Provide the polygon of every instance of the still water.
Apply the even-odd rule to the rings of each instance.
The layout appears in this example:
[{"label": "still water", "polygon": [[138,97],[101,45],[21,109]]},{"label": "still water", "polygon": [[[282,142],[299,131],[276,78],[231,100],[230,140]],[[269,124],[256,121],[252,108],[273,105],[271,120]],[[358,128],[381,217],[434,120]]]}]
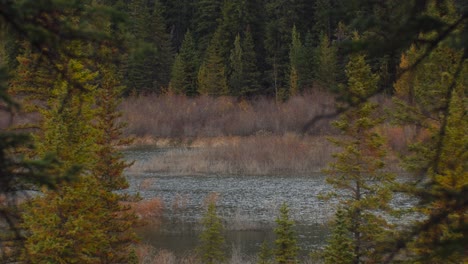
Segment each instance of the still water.
[{"label": "still water", "polygon": [[[264,240],[274,241],[274,234],[275,220],[278,215],[279,207],[286,202],[290,208],[290,216],[295,222],[299,245],[304,255],[313,250],[321,247],[325,244],[328,233],[327,224],[333,214],[333,202],[320,200],[319,195],[325,193],[330,187],[326,184],[324,175],[314,174],[306,176],[297,176],[291,175],[281,176],[217,175],[189,175],[181,176],[165,175],[148,172],[126,173],[130,184],[129,193],[139,193],[143,199],[158,197],[164,202],[165,209],[162,224],[157,226],[147,226],[139,230],[144,241],[159,249],[167,249],[178,255],[183,254],[194,249],[197,244],[200,227],[199,223],[204,212],[207,197],[214,194],[217,196],[217,209],[224,222],[227,245],[240,251],[245,254],[255,254]],[[142,161],[161,154],[165,149],[134,149],[125,152],[127,158]]]}]

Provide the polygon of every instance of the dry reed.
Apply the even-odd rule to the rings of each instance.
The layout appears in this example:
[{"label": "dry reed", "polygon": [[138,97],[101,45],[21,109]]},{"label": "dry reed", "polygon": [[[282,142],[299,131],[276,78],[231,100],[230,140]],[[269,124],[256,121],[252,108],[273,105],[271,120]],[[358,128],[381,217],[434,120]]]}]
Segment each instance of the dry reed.
[{"label": "dry reed", "polygon": [[152,199],[147,199],[132,203],[130,203],[132,209],[135,213],[142,221],[146,222],[157,223],[161,221],[162,213],[163,213],[164,205],[161,199],[159,198],[150,198]]},{"label": "dry reed", "polygon": [[320,171],[331,159],[331,155],[338,149],[322,137],[300,136],[293,134],[287,134],[283,136],[269,135],[259,136],[241,137],[214,143],[208,146],[172,149],[146,161],[138,161],[129,169],[129,173],[152,172],[161,172],[173,175],[202,174],[233,174],[256,175],[276,175],[280,174],[303,175]]},{"label": "dry reed", "polygon": [[[128,124],[126,134],[141,137],[149,136],[159,138],[184,138],[226,136],[246,136],[261,133],[269,133],[281,135],[290,132],[296,132],[301,131],[307,122],[316,116],[334,111],[334,100],[332,95],[324,92],[316,91],[316,92],[290,98],[286,103],[276,103],[274,99],[263,97],[251,101],[241,100],[231,97],[220,97],[216,98],[205,96],[200,96],[195,98],[173,95],[158,96],[150,95],[126,98],[120,107],[123,112],[123,120]],[[328,120],[322,120],[310,131],[316,135],[331,132]]]}]

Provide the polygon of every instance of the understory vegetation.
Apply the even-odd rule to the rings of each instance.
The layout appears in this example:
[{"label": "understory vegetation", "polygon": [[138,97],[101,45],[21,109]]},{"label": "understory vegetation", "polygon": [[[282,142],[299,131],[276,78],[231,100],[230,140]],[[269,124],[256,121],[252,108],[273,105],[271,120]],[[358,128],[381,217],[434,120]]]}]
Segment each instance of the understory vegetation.
[{"label": "understory vegetation", "polygon": [[[91,1],[35,0],[2,0],[0,4],[0,263],[273,263],[290,264],[311,262],[341,264],[382,263],[468,263],[468,131],[468,7],[464,0],[367,1],[299,0],[231,1],[209,0],[95,0]],[[193,251],[182,257],[141,244],[135,230],[145,224],[160,225],[165,206],[157,194],[144,198],[128,192],[130,176],[145,172],[160,172],[177,175],[197,174],[302,175],[324,174],[329,188],[320,198],[336,212],[331,222],[327,244],[302,261],[298,256],[297,236],[287,202],[279,208],[273,240],[264,242],[256,257],[247,257],[233,247],[231,255],[223,237],[225,221],[218,214],[215,195],[207,198],[198,244]],[[160,150],[159,155],[143,161],[126,161],[123,150],[140,145],[152,145]],[[399,193],[416,202],[405,210],[393,207],[391,201]],[[399,173],[411,174],[405,181],[399,181]],[[407,215],[417,216],[409,222]]]}]

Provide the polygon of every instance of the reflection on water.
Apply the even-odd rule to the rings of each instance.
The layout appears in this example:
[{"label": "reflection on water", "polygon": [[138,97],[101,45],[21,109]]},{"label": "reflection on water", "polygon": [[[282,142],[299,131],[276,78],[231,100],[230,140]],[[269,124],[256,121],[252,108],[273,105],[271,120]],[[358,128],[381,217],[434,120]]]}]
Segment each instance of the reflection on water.
[{"label": "reflection on water", "polygon": [[[170,251],[179,256],[186,254],[196,248],[198,244],[198,239],[200,232],[199,225],[195,224],[172,224],[167,222],[162,224],[162,228],[155,228],[147,226],[138,230],[140,237],[146,242],[158,249],[165,249]],[[248,230],[230,230],[228,225],[224,225],[228,228],[224,233],[228,252],[234,248],[246,255],[255,255],[259,252],[262,241],[268,241],[271,245],[275,239],[273,229],[269,225],[263,228]],[[298,243],[301,249],[301,255],[306,256],[313,250],[319,248],[324,245],[328,230],[325,225],[296,225],[295,230],[298,235]]]},{"label": "reflection on water", "polygon": [[[274,241],[273,230],[281,203],[287,203],[290,208],[290,216],[296,223],[299,245],[302,249],[305,256],[310,251],[324,245],[328,231],[326,225],[333,214],[333,202],[320,200],[318,196],[329,190],[329,186],[325,183],[325,177],[315,174],[308,176],[235,176],[205,175],[168,176],[151,173],[127,174],[130,185],[129,192],[134,194],[138,192],[143,199],[158,197],[163,200],[165,206],[163,223],[160,228],[149,226],[142,228],[139,232],[144,240],[157,248],[169,250],[177,254],[184,254],[196,247],[200,227],[199,223],[204,211],[205,198],[212,193],[218,193],[217,207],[218,213],[223,219],[226,229],[226,238],[228,246],[239,249],[245,254],[253,254],[257,252],[263,240]],[[137,150],[126,151],[126,158],[144,160],[158,155],[167,150],[161,149],[141,149]],[[404,207],[409,203],[404,199],[395,199],[397,207]]]}]

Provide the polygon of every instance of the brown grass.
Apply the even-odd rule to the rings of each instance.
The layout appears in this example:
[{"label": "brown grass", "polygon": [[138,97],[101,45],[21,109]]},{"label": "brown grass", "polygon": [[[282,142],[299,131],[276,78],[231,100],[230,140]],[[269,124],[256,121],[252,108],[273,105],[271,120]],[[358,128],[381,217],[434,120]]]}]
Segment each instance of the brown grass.
[{"label": "brown grass", "polygon": [[135,213],[141,220],[145,222],[158,223],[161,221],[162,213],[163,213],[164,205],[161,199],[159,198],[152,198],[150,199],[146,199],[136,202],[130,204],[132,209]]},{"label": "brown grass", "polygon": [[233,174],[256,175],[269,175],[288,174],[303,175],[314,172],[319,172],[331,159],[331,155],[338,149],[322,137],[304,136],[304,137],[289,133],[282,136],[270,135],[243,137],[237,137],[220,140],[209,141],[204,144],[193,143],[197,147],[172,149],[147,161],[138,161],[129,169],[129,173],[150,172],[161,172],[174,175],[199,174]]},{"label": "brown grass", "polygon": [[[164,249],[160,250],[156,249],[150,245],[145,244],[141,244],[136,246],[136,253],[138,257],[140,264],[203,264],[194,252],[188,252],[182,256],[176,256],[173,252]],[[250,257],[243,254],[239,248],[233,247],[230,255],[226,263],[227,264],[248,264],[255,263],[256,257]]]},{"label": "brown grass", "polygon": [[[231,97],[220,97],[216,98],[205,96],[200,96],[195,98],[173,95],[158,96],[154,95],[149,95],[137,97],[129,97],[122,103],[123,119],[129,125],[126,130],[126,134],[141,137],[149,136],[159,138],[183,138],[229,136],[245,136],[266,133],[280,135],[290,132],[297,132],[302,130],[306,123],[315,116],[332,112],[334,103],[333,96],[327,93],[316,91],[316,92],[290,98],[287,102],[277,104],[274,99],[263,97],[250,101],[241,100]],[[310,130],[315,134],[321,134],[330,132],[330,127],[327,120],[323,120]]]}]

